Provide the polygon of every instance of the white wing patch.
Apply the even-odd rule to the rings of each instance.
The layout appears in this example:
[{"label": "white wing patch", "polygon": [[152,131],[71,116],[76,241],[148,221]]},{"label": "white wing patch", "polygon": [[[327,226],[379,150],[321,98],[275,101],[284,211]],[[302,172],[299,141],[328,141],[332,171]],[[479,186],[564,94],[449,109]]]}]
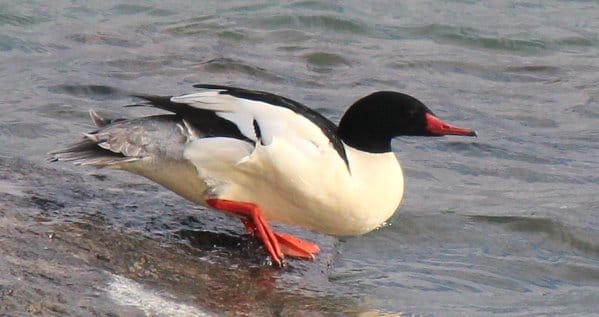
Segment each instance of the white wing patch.
[{"label": "white wing patch", "polygon": [[221,111],[226,112],[236,111],[236,107],[235,103],[240,99],[233,96],[219,93],[223,90],[214,90],[205,92],[190,94],[179,96],[172,97],[171,100],[172,102],[189,104],[198,108],[216,111],[219,112]]},{"label": "white wing patch", "polygon": [[241,140],[231,138],[219,137],[214,137],[210,138],[199,138],[187,144],[184,150],[183,156],[195,166],[199,174],[207,185],[212,194],[216,194],[220,192],[230,184],[231,178],[237,176],[235,168],[240,162],[249,157],[254,149],[253,145]]},{"label": "white wing patch", "polygon": [[198,108],[215,111],[217,115],[236,124],[241,133],[252,140],[259,141],[254,124],[254,119],[260,128],[260,142],[266,145],[271,144],[274,138],[283,139],[304,150],[306,155],[310,156],[331,148],[331,142],[318,126],[305,117],[287,108],[274,105],[264,102],[239,98],[225,94],[220,94],[221,90],[217,90],[180,96],[171,98],[171,102],[185,103]]}]

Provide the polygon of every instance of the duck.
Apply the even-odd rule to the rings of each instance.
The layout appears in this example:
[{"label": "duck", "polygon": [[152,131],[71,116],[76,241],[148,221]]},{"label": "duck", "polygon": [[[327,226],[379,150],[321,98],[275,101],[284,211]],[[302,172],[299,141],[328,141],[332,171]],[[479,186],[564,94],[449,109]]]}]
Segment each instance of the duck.
[{"label": "duck", "polygon": [[273,93],[216,84],[195,84],[200,92],[176,96],[166,96],[147,94],[131,94],[139,101],[127,107],[150,106],[168,113],[127,119],[107,119],[90,109],[90,117],[98,129],[83,134],[80,140],[64,148],[50,152],[51,161],[68,161],[78,165],[121,170],[142,176],[199,205],[239,217],[248,232],[260,240],[274,265],[282,266],[287,257],[313,260],[320,251],[319,245],[285,233],[273,231],[270,223],[282,223],[333,236],[357,236],[373,231],[390,218],[400,206],[404,192],[404,178],[401,166],[391,146],[392,140],[400,136],[442,136],[447,135],[476,136],[476,131],[445,123],[415,97],[395,91],[377,91],[359,99],[348,108],[337,125],[318,112],[296,101]]}]

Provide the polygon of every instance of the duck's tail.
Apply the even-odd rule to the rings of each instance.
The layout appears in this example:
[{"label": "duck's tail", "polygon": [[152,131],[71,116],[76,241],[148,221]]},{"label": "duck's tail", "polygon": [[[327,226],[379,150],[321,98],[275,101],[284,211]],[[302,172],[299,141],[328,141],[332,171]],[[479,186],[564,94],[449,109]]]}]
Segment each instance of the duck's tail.
[{"label": "duck's tail", "polygon": [[102,117],[92,109],[89,112],[90,117],[99,130],[88,133],[84,133],[82,140],[62,149],[56,150],[49,153],[48,161],[68,161],[78,165],[90,165],[98,167],[102,167],[139,160],[141,157],[138,155],[126,155],[129,154],[136,154],[129,151],[114,151],[114,147],[109,145],[115,143],[114,137],[110,140],[106,138],[107,134],[101,133],[103,128],[120,121],[125,121],[125,119],[107,119]]}]

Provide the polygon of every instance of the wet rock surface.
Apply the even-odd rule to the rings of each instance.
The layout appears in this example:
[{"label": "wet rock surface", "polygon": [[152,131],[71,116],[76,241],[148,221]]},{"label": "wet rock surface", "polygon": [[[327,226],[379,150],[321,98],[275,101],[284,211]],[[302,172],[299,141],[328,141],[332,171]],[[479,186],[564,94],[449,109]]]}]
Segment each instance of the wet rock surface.
[{"label": "wet rock surface", "polygon": [[[1,178],[15,181],[3,184],[0,199],[0,313],[51,316],[73,315],[128,316],[160,315],[174,313],[267,316],[292,315],[321,315],[354,309],[350,299],[326,295],[328,266],[333,259],[333,239],[303,232],[305,237],[319,240],[324,250],[316,262],[290,261],[281,269],[270,266],[260,243],[251,236],[241,234],[243,228],[235,219],[192,206],[156,186],[132,183],[130,189],[120,188],[111,179],[110,171],[107,176],[91,169],[90,175],[75,175],[46,166],[46,162],[25,162],[1,158],[0,163]],[[135,294],[122,290],[129,287],[138,287],[174,306],[169,313],[152,304],[143,303],[143,299],[125,299]]]}]

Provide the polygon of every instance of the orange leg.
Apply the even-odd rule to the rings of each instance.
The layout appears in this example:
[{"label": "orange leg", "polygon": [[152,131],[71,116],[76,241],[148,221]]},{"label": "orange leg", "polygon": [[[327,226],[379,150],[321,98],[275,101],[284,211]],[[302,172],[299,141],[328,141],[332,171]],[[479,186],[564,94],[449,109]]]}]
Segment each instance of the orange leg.
[{"label": "orange leg", "polygon": [[277,265],[281,266],[282,264],[283,253],[281,252],[279,244],[270,226],[267,221],[263,216],[259,208],[256,204],[250,203],[216,199],[210,199],[206,202],[214,208],[232,213],[246,218],[253,225],[254,233],[263,243],[267,251]]},{"label": "orange leg", "polygon": [[243,217],[242,221],[249,233],[253,234],[263,242],[267,251],[277,265],[281,266],[284,255],[306,259],[314,259],[314,255],[318,253],[320,249],[316,244],[297,238],[291,235],[273,232],[271,227],[262,214],[258,205],[251,203],[217,199],[210,199],[206,202],[214,208],[232,213]]}]

